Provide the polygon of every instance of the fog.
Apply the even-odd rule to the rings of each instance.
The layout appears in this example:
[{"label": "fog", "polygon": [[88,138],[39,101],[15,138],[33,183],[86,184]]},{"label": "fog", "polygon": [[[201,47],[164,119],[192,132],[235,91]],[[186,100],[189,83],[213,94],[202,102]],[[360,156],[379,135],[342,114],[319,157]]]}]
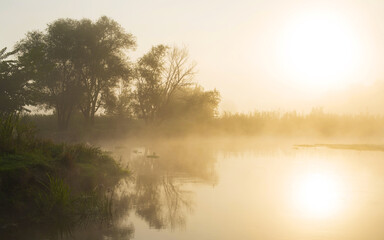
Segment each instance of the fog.
[{"label": "fog", "polygon": [[384,0],[291,0],[191,1],[183,0],[145,1],[101,0],[13,1],[0,1],[0,83],[0,239],[30,240],[51,239],[149,240],[198,239],[290,239],[330,239],[334,240],[383,239],[384,201],[383,183],[384,131],[384,33]]},{"label": "fog", "polygon": [[[3,1],[1,10],[0,19],[5,22],[12,18],[12,23],[1,29],[1,45],[11,50],[15,43],[25,36],[27,31],[45,29],[47,24],[59,18],[89,18],[93,20],[105,15],[116,20],[129,32],[136,36],[138,44],[135,51],[128,53],[132,59],[138,59],[155,44],[184,45],[188,47],[192,59],[198,64],[196,79],[205,89],[218,89],[222,96],[221,111],[248,112],[256,110],[309,111],[314,107],[322,106],[331,110],[333,105],[326,102],[331,91],[346,90],[354,84],[361,85],[368,85],[376,81],[382,81],[384,73],[380,65],[383,61],[384,51],[383,45],[384,31],[381,25],[383,2],[378,0],[366,1],[294,1],[241,1],[237,3],[229,1],[180,1],[165,1],[161,3],[146,1],[132,1],[128,2],[116,1],[107,4],[99,1],[83,1],[79,2],[57,1],[48,4],[44,1],[17,1]],[[326,76],[321,62],[316,68],[312,65],[301,67],[313,69],[313,74],[304,79],[299,75],[286,70],[287,63],[283,61],[280,50],[286,46],[285,37],[291,28],[295,31],[295,21],[314,22],[316,26],[316,19],[305,19],[306,14],[325,16],[325,21],[337,18],[333,31],[322,29],[312,34],[333,34],[332,31],[340,32],[351,40],[341,39],[329,49],[337,49],[341,46],[349,45],[354,56],[347,58],[360,59],[356,66],[342,65],[347,60],[331,54],[325,57],[320,52],[313,52],[314,59],[325,59],[325,63],[337,59],[336,66],[353,73],[342,80],[333,78],[333,84],[312,83],[316,82],[331,81],[329,76],[314,81],[313,76]],[[370,108],[370,101],[361,104]],[[317,49],[328,49],[320,44]],[[36,14],[37,9],[46,9]],[[346,108],[353,109],[352,104]],[[324,37],[325,42],[330,39]]]}]

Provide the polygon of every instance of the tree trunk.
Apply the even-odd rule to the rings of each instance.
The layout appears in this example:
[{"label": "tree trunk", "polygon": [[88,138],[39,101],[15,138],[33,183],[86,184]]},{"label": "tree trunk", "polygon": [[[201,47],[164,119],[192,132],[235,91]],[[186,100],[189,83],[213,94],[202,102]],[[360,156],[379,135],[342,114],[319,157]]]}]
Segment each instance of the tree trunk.
[{"label": "tree trunk", "polygon": [[63,106],[57,105],[56,108],[57,115],[57,119],[58,129],[62,131],[64,131],[68,129],[70,119],[72,112],[73,107],[67,106]]},{"label": "tree trunk", "polygon": [[58,129],[62,131],[64,131],[68,129],[69,121],[70,117],[69,119],[70,113],[67,112],[67,113],[60,111],[60,112],[58,111],[57,117],[58,123],[57,121],[58,125]]},{"label": "tree trunk", "polygon": [[94,124],[94,114],[90,113],[92,112],[88,110],[89,111],[82,111],[84,118],[86,127],[87,126],[93,126]]}]

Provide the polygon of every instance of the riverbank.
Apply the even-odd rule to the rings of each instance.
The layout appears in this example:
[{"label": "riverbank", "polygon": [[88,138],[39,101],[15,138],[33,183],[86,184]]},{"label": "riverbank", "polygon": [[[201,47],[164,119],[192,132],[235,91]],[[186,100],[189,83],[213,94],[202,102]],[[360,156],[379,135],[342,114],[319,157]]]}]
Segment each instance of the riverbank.
[{"label": "riverbank", "polygon": [[61,235],[70,234],[73,228],[92,222],[105,222],[111,217],[112,201],[111,191],[118,181],[130,173],[126,170],[122,169],[114,159],[107,153],[98,148],[83,144],[59,144],[36,137],[34,130],[30,123],[23,120],[16,115],[8,115],[0,117],[0,235],[6,239],[19,239],[28,234],[30,239],[53,238]]}]

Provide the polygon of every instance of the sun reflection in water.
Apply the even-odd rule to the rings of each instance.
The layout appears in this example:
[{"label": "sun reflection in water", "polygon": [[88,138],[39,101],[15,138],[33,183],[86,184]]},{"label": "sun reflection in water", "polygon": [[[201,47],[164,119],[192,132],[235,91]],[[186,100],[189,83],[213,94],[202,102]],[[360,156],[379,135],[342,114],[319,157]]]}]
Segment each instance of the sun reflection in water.
[{"label": "sun reflection in water", "polygon": [[293,186],[293,199],[294,203],[301,214],[307,217],[316,218],[322,218],[329,217],[333,215],[339,211],[342,206],[342,189],[340,185],[340,181],[334,176],[329,174],[317,173],[310,173],[303,176],[296,181]]}]

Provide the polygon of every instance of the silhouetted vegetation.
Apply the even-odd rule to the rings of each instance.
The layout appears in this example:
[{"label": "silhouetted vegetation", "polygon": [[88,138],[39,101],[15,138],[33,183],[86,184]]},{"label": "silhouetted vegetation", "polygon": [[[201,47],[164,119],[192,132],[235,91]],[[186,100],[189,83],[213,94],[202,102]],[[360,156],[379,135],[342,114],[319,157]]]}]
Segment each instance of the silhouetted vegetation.
[{"label": "silhouetted vegetation", "polygon": [[[157,45],[135,61],[130,60],[128,52],[136,47],[135,37],[126,31],[115,21],[103,16],[98,21],[65,19],[60,19],[50,23],[44,31],[31,31],[9,51],[5,48],[0,51],[0,236],[10,239],[23,239],[27,234],[31,239],[52,238],[70,236],[75,228],[77,236],[91,236],[78,228],[85,225],[93,227],[98,240],[105,236],[131,237],[134,230],[132,226],[109,225],[113,228],[100,229],[91,224],[103,222],[109,224],[116,209],[112,205],[114,195],[113,190],[127,173],[109,155],[98,148],[82,144],[67,144],[62,142],[78,142],[120,137],[187,136],[191,135],[216,136],[343,137],[383,137],[384,117],[365,114],[349,115],[329,114],[318,108],[307,114],[292,112],[254,112],[249,114],[229,113],[219,114],[220,94],[217,90],[205,90],[195,81],[196,65],[190,58],[187,49],[175,46]],[[192,197],[177,184],[177,178],[166,174],[170,169],[215,185],[216,177],[212,169],[213,161],[206,161],[212,157],[201,158],[205,153],[201,149],[190,159],[183,159],[184,152],[172,150],[172,157],[162,159],[165,150],[145,155],[124,153],[134,159],[129,163],[136,170],[135,179],[131,182],[133,191],[120,196],[119,214],[134,209],[136,214],[155,229],[181,227],[185,225],[187,212],[192,210]],[[334,145],[310,145],[342,149],[373,150],[383,150],[381,145]],[[43,114],[37,115],[35,109],[44,109]],[[41,136],[57,141],[44,140]]]},{"label": "silhouetted vegetation", "polygon": [[[204,117],[209,118],[215,116],[220,97],[217,91],[205,91],[194,82],[195,64],[190,61],[187,49],[162,45],[155,46],[135,63],[130,62],[126,51],[132,49],[136,46],[135,38],[124,30],[117,22],[106,17],[102,17],[95,22],[88,19],[77,20],[69,19],[60,19],[50,23],[45,31],[35,31],[27,33],[26,37],[15,45],[15,50],[7,54],[4,48],[0,53],[1,75],[0,84],[5,86],[1,88],[0,97],[5,100],[0,102],[0,112],[15,112],[25,110],[32,106],[47,110],[53,110],[59,130],[67,130],[72,117],[79,112],[82,116],[84,124],[88,129],[93,126],[97,114],[121,120],[142,119],[146,125],[158,125],[167,120],[190,118],[195,115],[197,121]],[[11,60],[7,58],[14,56]]]},{"label": "silhouetted vegetation", "polygon": [[26,120],[15,114],[2,114],[0,120],[0,236],[9,239],[22,239],[29,233],[31,239],[41,239],[47,237],[54,238],[60,235],[70,234],[73,228],[92,222],[108,221],[111,213],[111,199],[107,192],[107,188],[112,188],[122,177],[127,175],[126,171],[121,169],[115,161],[106,153],[97,148],[80,144],[76,145],[58,144],[35,137],[34,130]]},{"label": "silhouetted vegetation", "polygon": [[[220,116],[214,116],[212,109],[216,102],[214,92],[204,92],[208,95],[198,94],[199,98],[195,98],[194,93],[201,90],[192,88],[185,96],[192,95],[190,99],[174,101],[169,109],[168,119],[155,126],[147,125],[143,119],[122,119],[117,117],[105,115],[96,117],[93,129],[84,129],[81,115],[74,115],[71,128],[64,134],[56,131],[54,115],[42,115],[28,116],[37,126],[41,135],[55,140],[70,141],[95,141],[110,138],[143,137],[165,137],[204,136],[218,137],[235,136],[260,137],[280,137],[293,138],[297,137],[316,138],[334,138],[354,140],[369,139],[373,140],[381,138],[384,134],[384,116],[368,114],[331,114],[316,109],[307,114],[294,112],[256,112],[248,114],[237,114],[225,113]],[[197,102],[201,96],[212,99]],[[183,111],[183,115],[176,115]]]},{"label": "silhouetted vegetation", "polygon": [[310,113],[306,114],[294,112],[255,112],[248,114],[237,114],[225,113],[219,118],[214,120],[213,132],[216,134],[221,134],[253,136],[275,136],[298,137],[339,137],[343,138],[354,137],[380,137],[384,135],[384,118],[382,115],[362,114],[338,114],[326,113],[320,108],[315,108]]},{"label": "silhouetted vegetation", "polygon": [[[0,53],[0,112],[6,113],[25,111],[33,107],[38,109],[53,110],[53,115],[33,115],[29,118],[35,122],[41,134],[53,139],[68,140],[80,140],[111,136],[144,136],[153,135],[180,136],[192,134],[215,135],[277,136],[366,137],[382,136],[384,117],[365,114],[351,115],[329,114],[317,109],[308,114],[301,114],[294,112],[256,112],[248,114],[226,113],[218,115],[218,106],[220,102],[220,93],[216,90],[206,91],[195,82],[196,64],[190,60],[187,49],[174,46],[158,45],[153,47],[135,62],[129,61],[128,50],[133,50],[136,44],[134,36],[127,32],[115,21],[106,17],[102,17],[94,22],[88,19],[77,20],[69,19],[60,19],[50,23],[45,31],[29,32],[26,37],[16,44],[15,50],[8,52],[4,48]],[[56,130],[66,130],[63,134]]]},{"label": "silhouetted vegetation", "polygon": [[136,90],[135,93],[136,98],[135,111],[138,117],[144,119],[148,123],[163,121],[167,114],[167,108],[171,101],[177,90],[183,89],[191,84],[194,73],[194,65],[188,62],[188,54],[186,49],[170,48],[162,44],[151,49],[149,53],[146,54],[138,60],[136,72],[137,76]]},{"label": "silhouetted vegetation", "polygon": [[28,33],[25,39],[20,41],[15,48],[18,53],[18,59],[29,79],[33,82],[32,86],[37,97],[38,102],[48,108],[54,108],[57,116],[59,128],[65,130],[72,114],[77,108],[81,111],[87,124],[92,124],[95,114],[102,104],[102,96],[116,85],[116,81],[121,78],[128,79],[129,69],[123,50],[132,48],[135,44],[133,37],[125,32],[116,22],[106,17],[102,17],[94,23],[87,19],[78,21],[70,19],[61,19],[49,24],[46,33],[36,31]]},{"label": "silhouetted vegetation", "polygon": [[27,76],[23,73],[23,69],[21,64],[16,60],[11,58],[17,51],[6,52],[7,48],[3,48],[0,52],[0,113],[9,113],[11,112],[25,110],[25,106],[32,103],[31,92],[29,86],[30,85]]},{"label": "silhouetted vegetation", "polygon": [[311,148],[324,147],[334,149],[348,150],[365,151],[384,151],[384,145],[370,144],[313,144],[307,145],[302,144],[300,145],[295,145],[295,147],[306,148]]}]

